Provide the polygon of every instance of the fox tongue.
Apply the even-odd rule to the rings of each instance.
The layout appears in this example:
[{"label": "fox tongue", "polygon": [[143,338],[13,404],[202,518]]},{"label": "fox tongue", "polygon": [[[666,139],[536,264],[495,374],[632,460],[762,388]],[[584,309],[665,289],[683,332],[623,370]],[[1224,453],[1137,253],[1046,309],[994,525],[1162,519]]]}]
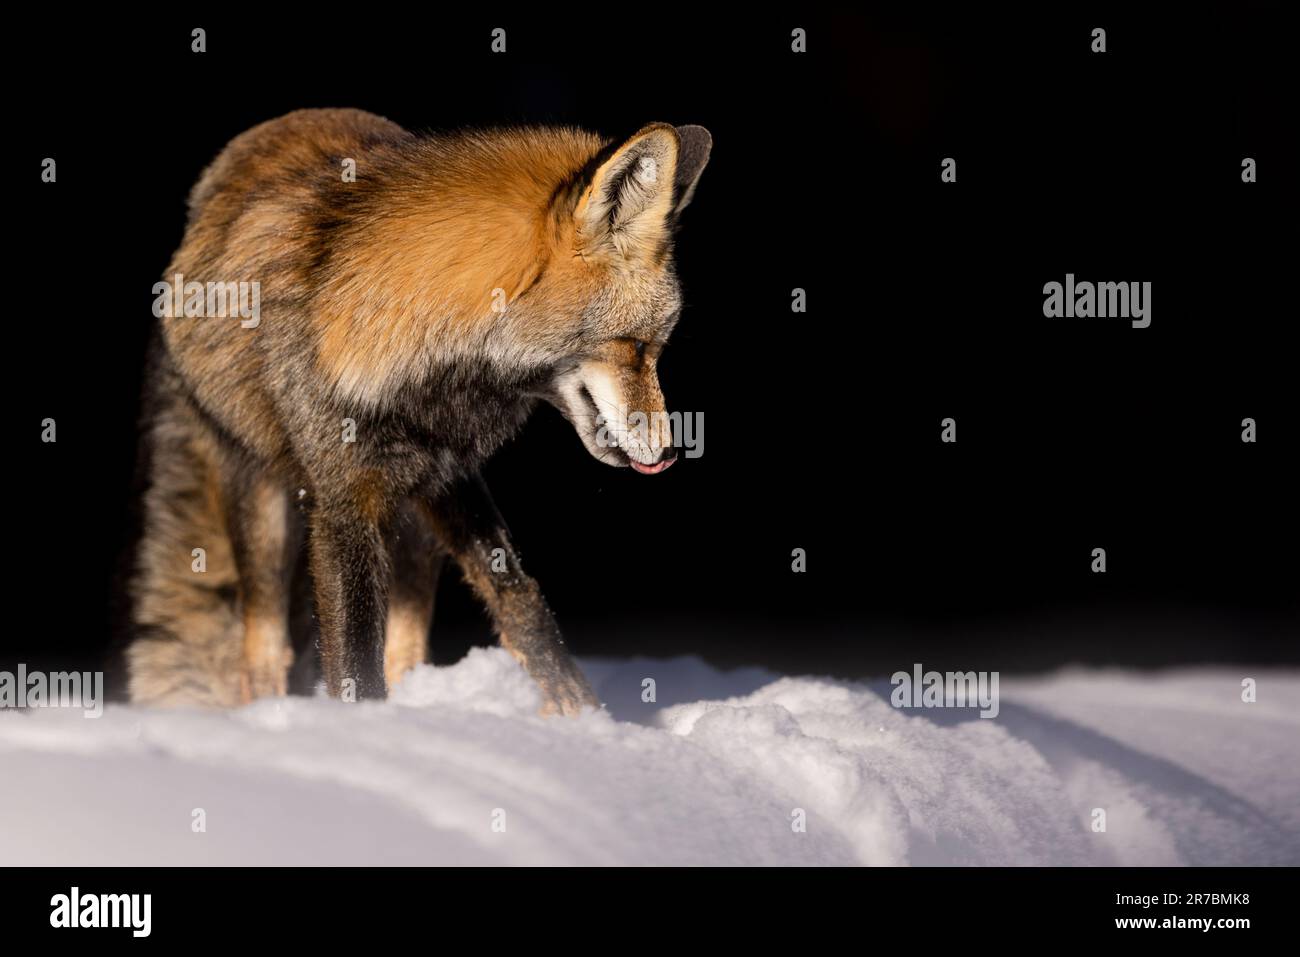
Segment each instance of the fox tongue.
[{"label": "fox tongue", "polygon": [[634,459],[630,459],[630,464],[633,469],[639,473],[644,474],[655,474],[664,471],[673,463],[674,459],[665,459],[653,465],[646,465]]}]

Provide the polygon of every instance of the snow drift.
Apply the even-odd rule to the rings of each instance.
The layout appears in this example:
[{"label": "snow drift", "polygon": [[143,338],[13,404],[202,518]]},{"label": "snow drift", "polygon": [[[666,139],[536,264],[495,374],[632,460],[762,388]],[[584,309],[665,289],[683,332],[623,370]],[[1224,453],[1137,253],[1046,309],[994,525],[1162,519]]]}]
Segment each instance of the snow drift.
[{"label": "snow drift", "polygon": [[[890,685],[778,676],[755,668],[723,673],[696,659],[583,662],[607,709],[572,720],[539,718],[537,691],[506,652],[478,649],[450,668],[419,668],[386,703],[347,704],[322,698],[265,701],[228,713],[168,712],[110,705],[98,721],[64,709],[0,712],[0,864],[739,864],[1202,865],[1300,864],[1300,673],[1257,672],[1258,702],[1241,702],[1241,670],[1191,670],[1157,673],[1070,671],[1045,679],[1002,680],[999,717],[981,720],[976,710],[898,710],[889,703]],[[658,702],[642,702],[643,679],[654,678]],[[1096,832],[1094,808],[1105,811],[1106,830]]]}]

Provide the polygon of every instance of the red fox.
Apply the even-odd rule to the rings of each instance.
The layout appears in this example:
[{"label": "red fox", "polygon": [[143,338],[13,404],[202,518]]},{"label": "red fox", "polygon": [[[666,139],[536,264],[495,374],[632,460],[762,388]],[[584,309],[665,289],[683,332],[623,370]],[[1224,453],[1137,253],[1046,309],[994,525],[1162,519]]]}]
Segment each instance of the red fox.
[{"label": "red fox", "polygon": [[[541,687],[544,713],[574,714],[599,702],[568,652],[536,582],[524,572],[479,470],[542,400],[556,406],[597,460],[651,474],[670,466],[675,455],[670,429],[629,427],[636,412],[659,424],[667,419],[655,365],[682,309],[671,240],[710,154],[712,138],[702,127],[653,124],[616,143],[574,128],[527,128],[417,136],[378,116],[355,110],[303,110],[260,125],[235,138],[205,171],[191,193],[186,234],[167,271],[155,310],[161,316],[146,386],[147,485],[142,536],[131,582],[133,637],[126,655],[132,701],[224,707],[286,692],[293,654],[289,626],[291,588],[303,543],[319,628],[320,672],[331,697],[379,698],[425,656],[438,569],[451,556],[489,612],[500,640]],[[257,315],[212,315],[212,291],[250,283]]]}]

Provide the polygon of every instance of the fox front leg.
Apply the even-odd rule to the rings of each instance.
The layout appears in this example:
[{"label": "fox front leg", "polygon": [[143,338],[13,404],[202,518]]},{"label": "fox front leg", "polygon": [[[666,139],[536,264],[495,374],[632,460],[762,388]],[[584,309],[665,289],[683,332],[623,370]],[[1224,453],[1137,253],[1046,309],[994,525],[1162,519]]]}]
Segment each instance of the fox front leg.
[{"label": "fox front leg", "polygon": [[503,520],[480,476],[473,476],[427,502],[431,519],[439,539],[458,563],[467,581],[486,605],[503,646],[509,650],[541,688],[544,700],[542,714],[576,715],[585,707],[599,707],[599,702],[590,685],[565,646],[556,623],[535,581],[524,573]]},{"label": "fox front leg", "polygon": [[328,695],[355,700],[386,697],[385,662],[385,628],[388,600],[389,575],[381,519],[368,509],[332,506],[315,508],[311,517],[309,536],[310,565],[320,626],[321,665]]},{"label": "fox front leg", "polygon": [[406,501],[400,508],[389,535],[388,550],[392,567],[388,606],[385,647],[385,670],[388,687],[392,689],[409,670],[427,661],[428,638],[438,583],[445,555],[430,522],[427,510],[414,502]]}]

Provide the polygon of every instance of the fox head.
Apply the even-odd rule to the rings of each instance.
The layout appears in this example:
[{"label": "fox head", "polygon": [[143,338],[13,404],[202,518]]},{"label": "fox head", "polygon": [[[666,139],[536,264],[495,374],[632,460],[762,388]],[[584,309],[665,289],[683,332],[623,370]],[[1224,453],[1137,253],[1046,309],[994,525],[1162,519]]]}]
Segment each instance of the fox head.
[{"label": "fox head", "polygon": [[334,183],[322,195],[331,203],[320,215],[308,260],[322,264],[313,282],[317,357],[339,399],[377,409],[407,394],[406,386],[439,379],[439,369],[459,363],[487,364],[501,383],[529,398],[547,399],[571,422],[587,450],[600,461],[653,474],[674,461],[673,437],[657,375],[658,362],[681,309],[682,299],[672,260],[672,237],[710,155],[712,139],[703,126],[648,125],[627,139],[610,143],[587,131],[564,128],[522,128],[398,140],[372,154],[356,186]]},{"label": "fox head", "polygon": [[681,310],[682,299],[672,260],[672,236],[682,211],[690,201],[710,153],[711,137],[703,127],[654,124],[642,129],[626,141],[604,148],[580,173],[558,187],[549,216],[551,255],[529,305],[553,308],[551,327],[567,330],[567,353],[552,364],[549,385],[542,393],[573,426],[589,453],[600,461],[650,475],[665,470],[676,458],[672,430],[656,367]]}]

